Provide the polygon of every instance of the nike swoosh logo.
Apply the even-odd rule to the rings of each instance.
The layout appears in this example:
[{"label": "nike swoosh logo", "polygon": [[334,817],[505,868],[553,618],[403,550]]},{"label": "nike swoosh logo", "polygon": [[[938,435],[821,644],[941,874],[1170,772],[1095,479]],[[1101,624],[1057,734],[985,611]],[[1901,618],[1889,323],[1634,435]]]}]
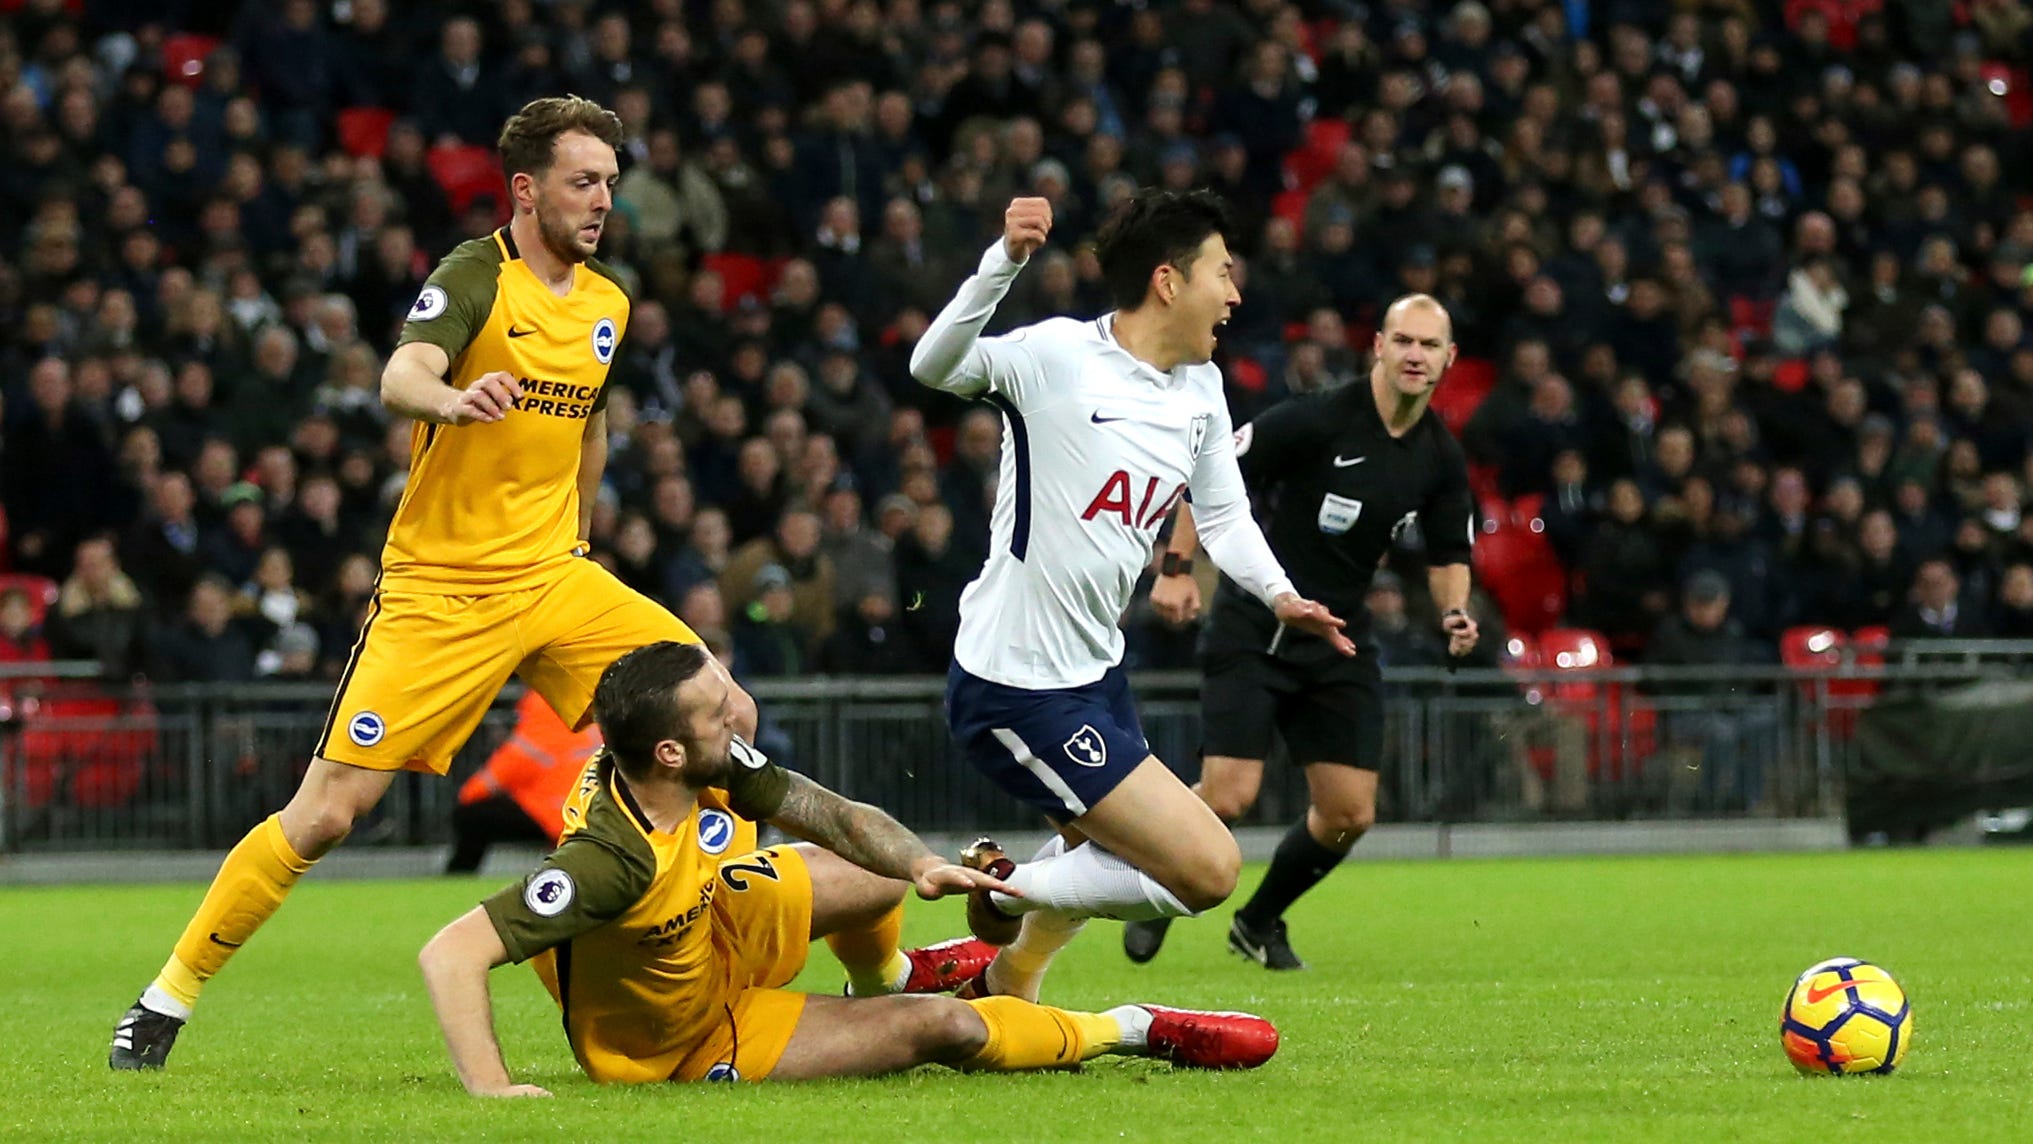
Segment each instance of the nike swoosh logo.
[{"label": "nike swoosh logo", "polygon": [[512,326],[507,332],[508,338],[519,338],[529,336],[537,332],[535,329],[518,329]]},{"label": "nike swoosh logo", "polygon": [[1127,416],[1103,417],[1098,410],[1091,415],[1091,422],[1098,425],[1126,420]]},{"label": "nike swoosh logo", "polygon": [[231,949],[240,947],[245,943],[228,941],[220,937],[215,930],[209,936],[211,941],[220,946]]},{"label": "nike swoosh logo", "polygon": [[1342,457],[1338,455],[1333,459],[1334,466],[1338,468],[1351,467],[1362,463],[1366,460],[1366,456],[1359,456],[1351,459]]},{"label": "nike swoosh logo", "polygon": [[1843,991],[1858,983],[1854,981],[1841,981],[1832,985],[1826,986],[1810,986],[1807,990],[1805,996],[1806,1003],[1810,1005],[1817,1004],[1836,993]]}]

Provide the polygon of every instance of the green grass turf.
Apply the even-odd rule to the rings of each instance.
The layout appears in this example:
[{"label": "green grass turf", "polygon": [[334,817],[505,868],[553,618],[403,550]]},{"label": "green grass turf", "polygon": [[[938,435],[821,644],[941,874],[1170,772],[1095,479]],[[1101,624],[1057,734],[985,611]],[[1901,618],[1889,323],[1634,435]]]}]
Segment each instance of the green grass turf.
[{"label": "green grass turf", "polygon": [[[1224,953],[1225,914],[1176,926],[1160,960],[1135,968],[1120,956],[1118,926],[1097,922],[1056,964],[1046,999],[1086,1008],[1139,999],[1260,1011],[1282,1026],[1283,1050],[1254,1074],[1189,1074],[1139,1061],[1103,1060],[1074,1075],[964,1076],[930,1068],[894,1079],[797,1085],[596,1088],[577,1073],[548,1000],[525,969],[496,973],[497,1017],[513,1074],[556,1091],[555,1101],[482,1103],[464,1097],[449,1071],[413,963],[415,949],[487,888],[472,882],[309,882],[217,981],[162,1075],[109,1074],[104,1063],[111,1025],[155,968],[200,893],[194,885],[0,890],[6,969],[0,980],[0,1136],[45,1139],[522,1139],[974,1143],[1064,1140],[1714,1140],[2025,1139],[2033,1098],[2023,1073],[2032,1054],[2033,924],[2025,907],[2033,854],[1993,850],[1776,856],[1359,864],[1343,870],[1293,911],[1295,942],[1314,968],[1274,977]],[[1796,1078],[1777,1045],[1776,1016],[1789,981],[1810,963],[1837,954],[1875,959],[1898,975],[1915,1001],[1917,1040],[1899,1075],[1840,1080]],[[925,941],[956,930],[957,906],[913,904],[908,936]],[[820,946],[802,984],[833,992],[838,969]]]}]

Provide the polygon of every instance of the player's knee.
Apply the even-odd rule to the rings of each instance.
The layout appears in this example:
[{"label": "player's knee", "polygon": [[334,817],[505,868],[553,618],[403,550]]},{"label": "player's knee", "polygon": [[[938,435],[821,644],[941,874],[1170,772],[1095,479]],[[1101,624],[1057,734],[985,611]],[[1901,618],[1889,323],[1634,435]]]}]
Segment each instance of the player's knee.
[{"label": "player's knee", "polygon": [[1210,846],[1196,855],[1195,859],[1180,870],[1173,885],[1167,887],[1185,905],[1196,914],[1219,906],[1233,894],[1239,877],[1240,853],[1230,837],[1225,846]]},{"label": "player's knee", "polygon": [[313,857],[335,847],[349,835],[356,817],[356,808],[345,802],[326,800],[312,806],[307,814],[299,818],[300,830],[290,832],[292,846],[305,858]]},{"label": "player's knee", "polygon": [[361,809],[339,791],[326,787],[316,791],[300,790],[279,815],[285,836],[291,847],[303,858],[316,859],[346,839]]},{"label": "player's knee", "polygon": [[1362,802],[1336,806],[1315,806],[1313,810],[1316,837],[1329,847],[1351,844],[1369,830],[1375,823],[1375,808],[1373,804]]},{"label": "player's knee", "polygon": [[1235,785],[1208,785],[1203,781],[1200,792],[1203,799],[1216,816],[1226,823],[1233,823],[1248,813],[1256,800],[1256,789],[1248,789]]},{"label": "player's knee", "polygon": [[987,1044],[988,1030],[985,1022],[972,1006],[955,998],[927,998],[918,1006],[917,1039],[919,1059],[924,1062],[957,1065],[977,1057]]}]

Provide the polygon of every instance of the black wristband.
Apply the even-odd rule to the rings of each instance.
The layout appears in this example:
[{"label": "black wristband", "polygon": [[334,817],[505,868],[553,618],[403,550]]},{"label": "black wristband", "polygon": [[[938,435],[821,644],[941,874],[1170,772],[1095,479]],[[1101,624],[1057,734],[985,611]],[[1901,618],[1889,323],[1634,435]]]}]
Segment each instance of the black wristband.
[{"label": "black wristband", "polygon": [[1160,576],[1190,575],[1194,567],[1194,560],[1188,557],[1182,557],[1179,553],[1168,551],[1161,557]]}]

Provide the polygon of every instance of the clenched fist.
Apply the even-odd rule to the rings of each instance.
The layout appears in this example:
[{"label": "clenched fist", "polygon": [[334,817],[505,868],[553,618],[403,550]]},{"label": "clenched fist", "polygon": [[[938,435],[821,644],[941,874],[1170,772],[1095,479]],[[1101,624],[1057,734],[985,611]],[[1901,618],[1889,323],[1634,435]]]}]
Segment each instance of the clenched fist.
[{"label": "clenched fist", "polygon": [[1047,238],[1052,225],[1052,208],[1049,200],[1041,197],[1015,198],[1005,212],[1005,247],[1010,259],[1020,263],[1027,261],[1031,254],[1043,245]]}]

